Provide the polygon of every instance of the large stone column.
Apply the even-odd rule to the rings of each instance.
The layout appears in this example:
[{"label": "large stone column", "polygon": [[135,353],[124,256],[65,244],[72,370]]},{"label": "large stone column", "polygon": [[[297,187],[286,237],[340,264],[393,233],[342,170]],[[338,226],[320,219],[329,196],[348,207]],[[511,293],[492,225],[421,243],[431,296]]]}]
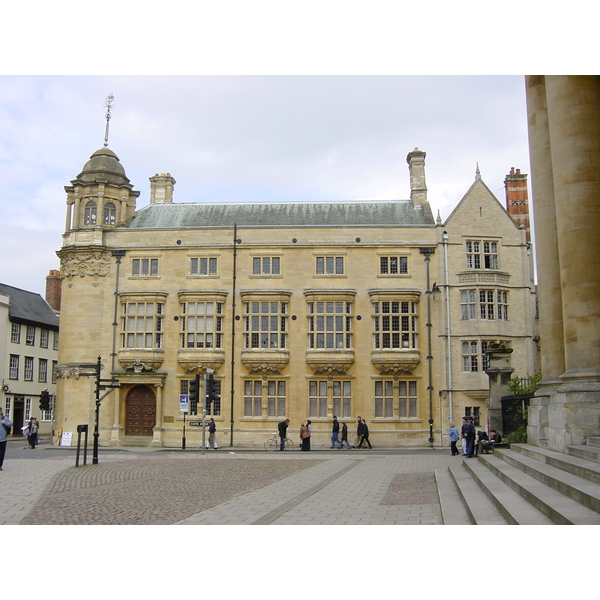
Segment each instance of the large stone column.
[{"label": "large stone column", "polygon": [[569,444],[584,444],[587,436],[600,434],[600,277],[600,91],[600,78],[596,76],[529,76],[527,80],[527,97],[538,270],[543,380],[529,414],[530,442],[541,444],[563,452]]},{"label": "large stone column", "polygon": [[546,81],[550,139],[552,154],[564,325],[566,378],[600,379],[600,233],[598,227],[600,219],[600,78],[587,76],[547,76]]},{"label": "large stone column", "polygon": [[559,377],[565,370],[562,300],[553,176],[553,172],[547,111],[545,78],[541,76],[528,76],[527,81],[527,94],[529,141],[533,190],[534,223],[537,271],[539,279],[538,290],[540,321],[540,337],[542,341],[542,368],[543,380],[541,387],[561,384]]},{"label": "large stone column", "polygon": [[564,340],[562,318],[562,306],[554,189],[546,97],[545,76],[527,76],[526,83],[530,159],[531,161],[531,178],[533,186],[533,202],[536,260],[538,279],[539,332],[541,341],[541,368],[543,377],[538,393],[531,399],[528,417],[528,442],[537,445],[546,445],[548,434],[548,411],[550,396],[562,382],[559,377],[564,371]]}]

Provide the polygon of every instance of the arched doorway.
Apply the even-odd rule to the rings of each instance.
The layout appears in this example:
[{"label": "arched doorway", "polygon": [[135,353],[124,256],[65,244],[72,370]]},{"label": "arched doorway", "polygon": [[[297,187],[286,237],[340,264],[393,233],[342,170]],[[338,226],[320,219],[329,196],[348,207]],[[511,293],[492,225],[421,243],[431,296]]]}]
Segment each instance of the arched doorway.
[{"label": "arched doorway", "polygon": [[131,389],[128,393],[126,401],[126,412],[125,435],[140,436],[152,436],[154,427],[156,423],[156,395],[150,387],[144,385],[140,385]]}]

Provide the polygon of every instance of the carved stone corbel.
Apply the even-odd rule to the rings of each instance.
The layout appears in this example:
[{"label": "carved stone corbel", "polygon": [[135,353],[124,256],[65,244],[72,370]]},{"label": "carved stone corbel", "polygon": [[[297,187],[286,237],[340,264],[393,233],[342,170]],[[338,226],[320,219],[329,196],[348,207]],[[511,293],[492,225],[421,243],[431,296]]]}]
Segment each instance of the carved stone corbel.
[{"label": "carved stone corbel", "polygon": [[395,363],[390,365],[381,365],[380,370],[380,375],[391,375],[396,379],[401,376],[412,375],[414,369],[416,365],[412,363]]},{"label": "carved stone corbel", "polygon": [[221,365],[221,363],[215,363],[213,362],[209,363],[197,362],[198,363],[190,362],[180,362],[186,374],[195,375],[195,374],[202,375],[206,374],[207,370],[211,370],[216,373]]},{"label": "carved stone corbel", "polygon": [[248,374],[257,374],[261,375],[263,379],[267,379],[269,375],[281,375],[281,364],[276,364],[263,363],[259,364],[252,364],[248,365]]},{"label": "carved stone corbel", "polygon": [[337,364],[329,363],[327,364],[317,364],[313,365],[313,371],[315,375],[326,375],[329,379],[336,375],[341,376],[345,376],[350,365],[344,364]]}]

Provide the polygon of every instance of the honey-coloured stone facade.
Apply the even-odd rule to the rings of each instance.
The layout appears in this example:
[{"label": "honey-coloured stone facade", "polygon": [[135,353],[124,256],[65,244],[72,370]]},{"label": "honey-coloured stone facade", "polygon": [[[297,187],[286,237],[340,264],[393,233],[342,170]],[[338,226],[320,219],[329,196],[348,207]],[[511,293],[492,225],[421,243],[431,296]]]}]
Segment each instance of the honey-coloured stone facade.
[{"label": "honey-coloured stone facade", "polygon": [[[94,378],[76,373],[78,363],[93,363],[101,356],[103,378],[117,378],[122,386],[101,399],[98,441],[103,445],[145,444],[168,447],[199,447],[202,441],[201,420],[205,378],[212,374],[221,400],[207,413],[216,419],[218,446],[260,446],[283,418],[290,418],[289,436],[296,442],[302,420],[312,420],[314,447],[328,446],[333,414],[354,433],[358,415],[367,421],[374,446],[401,447],[447,444],[448,423],[459,420],[466,410],[477,416],[483,429],[487,422],[488,380],[485,370],[485,345],[499,340],[512,346],[516,373],[526,375],[535,371],[535,346],[533,342],[534,294],[531,255],[524,228],[520,229],[476,173],[475,181],[446,222],[433,218],[425,180],[425,152],[416,149],[407,156],[412,190],[408,200],[313,203],[174,203],[174,180],[167,172],[151,177],[151,203],[135,210],[137,196],[115,154],[106,148],[67,188],[67,223],[60,255],[62,284],[61,334],[56,425],[73,432],[80,423],[95,424]],[[183,413],[190,383],[200,377],[200,404]],[[465,316],[464,292],[475,297],[476,311]]]}]

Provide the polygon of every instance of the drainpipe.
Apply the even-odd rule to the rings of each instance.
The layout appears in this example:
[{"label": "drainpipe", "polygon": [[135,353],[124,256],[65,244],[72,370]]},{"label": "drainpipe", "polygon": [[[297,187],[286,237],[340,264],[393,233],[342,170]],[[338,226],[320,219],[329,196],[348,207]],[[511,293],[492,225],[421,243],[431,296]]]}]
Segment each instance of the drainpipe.
[{"label": "drainpipe", "polygon": [[444,275],[446,310],[446,328],[447,332],[446,341],[447,385],[449,404],[449,416],[448,414],[449,423],[453,423],[453,398],[452,375],[451,342],[451,323],[450,300],[449,275],[448,262],[448,233],[444,230],[442,237],[444,248]]},{"label": "drainpipe", "polygon": [[114,307],[113,330],[112,350],[111,357],[111,374],[115,372],[116,349],[116,340],[118,324],[119,279],[121,259],[126,254],[125,250],[112,250],[112,256],[116,257],[115,291],[114,294]]},{"label": "drainpipe", "polygon": [[234,224],[233,255],[232,301],[232,326],[231,349],[231,372],[230,405],[230,447],[233,447],[234,413],[234,404],[235,360],[235,334],[236,312],[236,281],[237,277],[236,273],[237,265],[237,245],[241,240],[237,240],[237,224]]},{"label": "drainpipe", "polygon": [[[112,250],[112,256],[116,257],[116,265],[114,303],[113,330],[113,334],[111,358],[111,378],[114,377],[116,360],[116,345],[118,325],[119,282],[121,260],[126,254],[126,250]],[[118,436],[120,417],[120,407],[119,396],[117,395],[114,405],[113,424],[113,429],[111,435],[111,444],[113,440],[118,440]]]}]

